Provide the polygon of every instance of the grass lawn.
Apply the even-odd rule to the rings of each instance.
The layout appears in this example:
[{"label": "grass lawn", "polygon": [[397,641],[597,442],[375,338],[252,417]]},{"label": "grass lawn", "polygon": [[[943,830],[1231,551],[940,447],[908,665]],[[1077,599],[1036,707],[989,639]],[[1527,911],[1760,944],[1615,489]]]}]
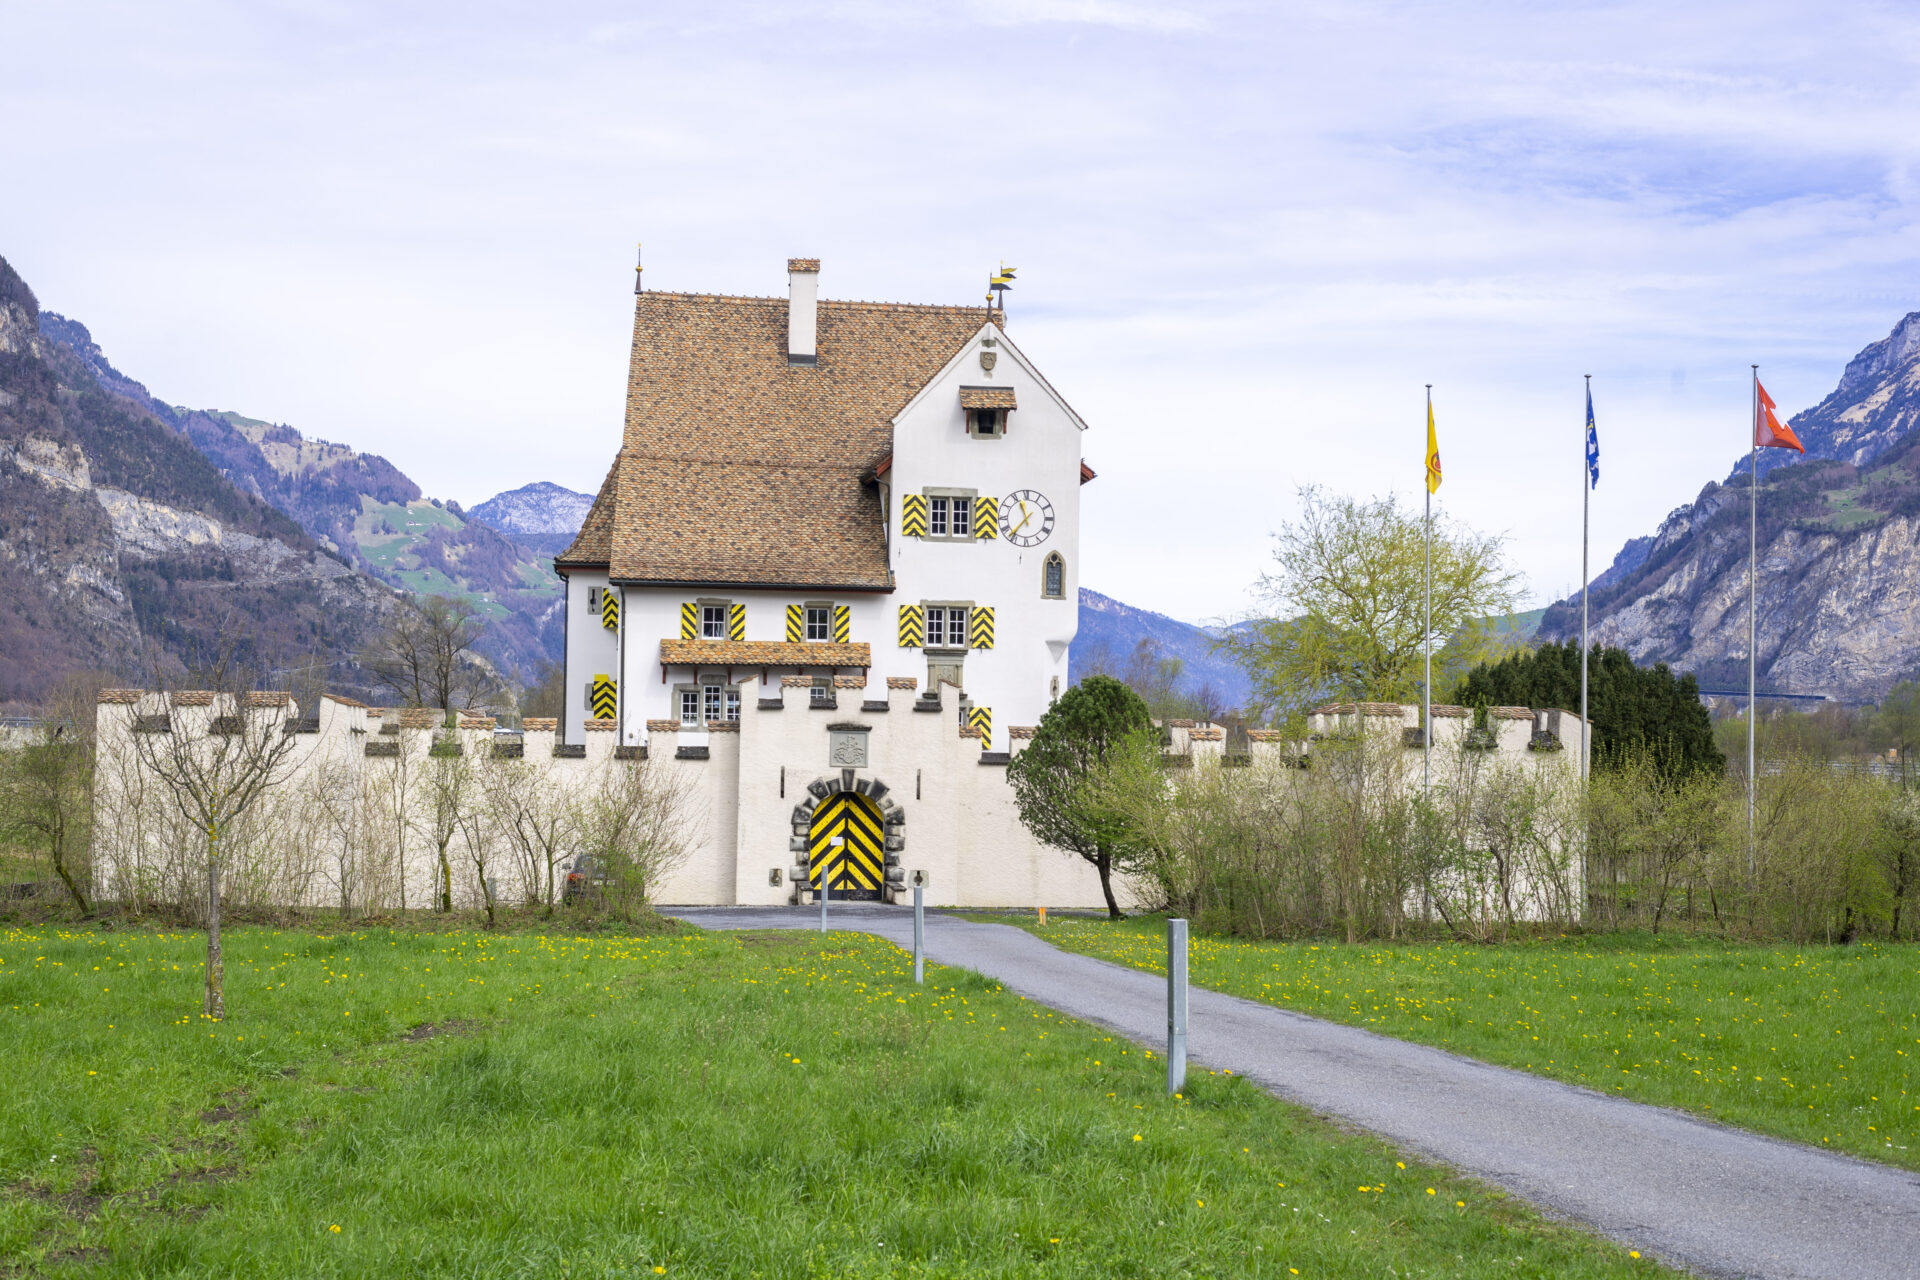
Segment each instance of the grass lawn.
[{"label": "grass lawn", "polygon": [[[1501,946],[1258,942],[1195,936],[1189,945],[1192,983],[1656,1104],[1679,1107],[1725,1122],[1920,1170],[1920,948],[1910,944],[1837,947],[1766,947],[1638,934],[1513,943]],[[1031,915],[979,916],[1022,925],[1059,947],[1157,972],[1164,972],[1165,920],[1151,917],[1117,922],[1058,916],[1040,930]]]},{"label": "grass lawn", "polygon": [[0,1273],[166,1276],[959,1276],[1588,1277],[1666,1274],[1653,1265],[1366,1139],[1337,1133],[1233,1077],[1200,1074],[1186,1098],[1165,1098],[1161,1063],[1136,1047],[1027,1003],[976,976],[935,967],[919,989],[900,950],[864,935],[712,935],[684,929],[634,937],[233,930],[228,940],[228,1022],[211,1025],[197,1014],[203,938],[190,934],[45,928],[0,931]]}]

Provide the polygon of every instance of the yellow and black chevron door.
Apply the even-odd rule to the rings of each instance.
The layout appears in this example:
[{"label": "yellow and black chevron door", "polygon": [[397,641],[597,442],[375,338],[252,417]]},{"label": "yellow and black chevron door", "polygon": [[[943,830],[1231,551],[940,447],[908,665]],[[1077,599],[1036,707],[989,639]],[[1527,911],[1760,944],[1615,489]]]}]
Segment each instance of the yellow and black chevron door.
[{"label": "yellow and black chevron door", "polygon": [[850,641],[850,606],[844,605],[835,605],[833,609],[833,619],[832,632],[834,642],[844,644]]},{"label": "yellow and black chevron door", "polygon": [[994,645],[994,609],[989,606],[974,606],[971,611],[969,638],[969,646],[974,649],[992,649]]},{"label": "yellow and black chevron door", "polygon": [[786,623],[785,638],[788,643],[802,643],[804,639],[804,615],[803,606],[798,604],[789,604],[786,608]]},{"label": "yellow and black chevron door", "polygon": [[591,687],[590,708],[593,719],[611,719],[617,715],[617,683],[612,677],[604,674],[596,674],[593,678]]},{"label": "yellow and black chevron door", "polygon": [[681,608],[681,623],[680,628],[682,640],[692,640],[698,638],[699,628],[699,606],[693,602],[685,602]]},{"label": "yellow and black chevron door", "polygon": [[611,588],[602,589],[601,596],[602,603],[601,616],[604,628],[612,630],[618,629],[620,620],[620,610],[619,599]]},{"label": "yellow and black chevron door", "polygon": [[992,735],[992,715],[990,707],[974,706],[968,712],[968,727],[981,731],[983,735],[983,749],[991,743]]},{"label": "yellow and black chevron door", "polygon": [[924,615],[922,605],[900,605],[898,612],[898,646],[904,648],[924,648]]},{"label": "yellow and black chevron door", "polygon": [[733,641],[741,641],[745,640],[746,622],[746,611],[743,603],[732,603],[729,608],[729,620],[728,631],[729,639]]},{"label": "yellow and black chevron door", "polygon": [[975,498],[974,509],[974,533],[976,538],[985,540],[998,539],[999,502],[997,498],[981,496]]},{"label": "yellow and black chevron door", "polygon": [[907,494],[902,497],[902,534],[906,537],[923,538],[927,536],[928,520],[928,503],[924,494]]},{"label": "yellow and black chevron door", "polygon": [[880,900],[884,874],[884,830],[881,812],[873,801],[855,792],[834,793],[815,810],[808,833],[809,885],[818,893],[824,879],[834,899]]}]

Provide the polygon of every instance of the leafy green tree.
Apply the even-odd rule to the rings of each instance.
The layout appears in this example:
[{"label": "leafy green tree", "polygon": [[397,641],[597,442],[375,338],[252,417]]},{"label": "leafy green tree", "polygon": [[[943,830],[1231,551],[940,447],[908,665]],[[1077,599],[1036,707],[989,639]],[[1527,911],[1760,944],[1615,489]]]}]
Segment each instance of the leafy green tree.
[{"label": "leafy green tree", "polygon": [[[1693,674],[1676,675],[1663,663],[1642,668],[1623,650],[1595,645],[1589,656],[1589,707],[1593,736],[1592,750],[1596,770],[1618,766],[1631,756],[1651,755],[1663,774],[1674,775],[1698,771],[1723,772],[1727,760],[1715,742],[1710,718],[1700,699]],[[1455,699],[1465,705],[1480,703],[1578,710],[1580,698],[1580,654],[1577,640],[1549,644],[1471,669],[1456,691]]]},{"label": "leafy green tree", "polygon": [[[1218,641],[1252,676],[1255,699],[1268,706],[1297,711],[1330,698],[1370,701],[1418,701],[1428,634],[1425,608],[1427,535],[1422,514],[1390,497],[1362,501],[1309,487],[1301,490],[1301,516],[1275,533],[1274,566],[1255,587],[1270,613],[1228,629]],[[1502,564],[1502,542],[1436,516],[1432,533],[1432,641],[1437,665],[1445,657],[1460,670],[1491,655],[1502,643],[1486,619],[1512,610],[1519,579]]]},{"label": "leafy green tree", "polygon": [[1889,745],[1897,749],[1903,783],[1910,782],[1909,760],[1913,750],[1920,747],[1920,684],[1910,680],[1897,683],[1880,703],[1875,719],[1876,727]]},{"label": "leafy green tree", "polygon": [[1096,868],[1111,918],[1122,918],[1111,884],[1115,868],[1125,868],[1133,846],[1127,816],[1103,797],[1102,781],[1111,762],[1141,735],[1154,731],[1145,701],[1123,682],[1108,676],[1095,675],[1072,687],[1044,714],[1030,744],[1013,758],[1008,770],[1023,823],[1041,842],[1079,856]]}]

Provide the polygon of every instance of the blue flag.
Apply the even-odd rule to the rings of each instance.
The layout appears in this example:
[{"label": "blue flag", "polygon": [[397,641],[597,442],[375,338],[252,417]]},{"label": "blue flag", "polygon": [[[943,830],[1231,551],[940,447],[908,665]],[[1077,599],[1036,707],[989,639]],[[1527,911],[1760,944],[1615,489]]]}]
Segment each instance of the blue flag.
[{"label": "blue flag", "polygon": [[1586,438],[1585,444],[1587,469],[1590,477],[1590,487],[1597,487],[1599,450],[1590,386],[1587,391]]}]

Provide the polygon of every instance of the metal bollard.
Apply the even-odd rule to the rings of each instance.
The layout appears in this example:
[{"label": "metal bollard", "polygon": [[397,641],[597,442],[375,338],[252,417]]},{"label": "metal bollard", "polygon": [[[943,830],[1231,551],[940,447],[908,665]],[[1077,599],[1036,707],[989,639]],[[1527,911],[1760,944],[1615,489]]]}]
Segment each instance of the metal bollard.
[{"label": "metal bollard", "polygon": [[819,931],[824,935],[828,930],[828,899],[830,895],[829,866],[823,865],[820,880],[820,888],[817,895],[820,908],[820,920]]},{"label": "metal bollard", "polygon": [[924,910],[923,901],[924,891],[921,885],[916,884],[913,888],[914,910],[914,980],[916,984],[924,984]]},{"label": "metal bollard", "polygon": [[1168,1039],[1167,1051],[1168,1094],[1177,1094],[1184,1090],[1186,1079],[1188,1024],[1188,920],[1171,918],[1167,922]]}]

